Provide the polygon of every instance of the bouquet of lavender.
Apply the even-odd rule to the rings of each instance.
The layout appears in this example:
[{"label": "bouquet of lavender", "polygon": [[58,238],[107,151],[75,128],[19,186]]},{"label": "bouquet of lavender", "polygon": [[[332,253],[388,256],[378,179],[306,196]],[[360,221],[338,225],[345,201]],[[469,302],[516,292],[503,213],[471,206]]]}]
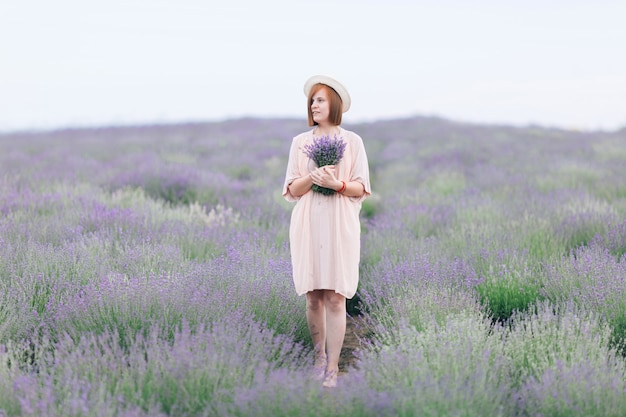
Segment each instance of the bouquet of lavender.
[{"label": "bouquet of lavender", "polygon": [[[342,159],[346,145],[346,143],[335,135],[333,140],[329,135],[318,138],[313,138],[313,143],[304,146],[304,153],[319,167],[327,165],[335,165]],[[324,195],[331,195],[335,193],[335,190],[319,186],[313,183],[312,190],[318,192]]]}]

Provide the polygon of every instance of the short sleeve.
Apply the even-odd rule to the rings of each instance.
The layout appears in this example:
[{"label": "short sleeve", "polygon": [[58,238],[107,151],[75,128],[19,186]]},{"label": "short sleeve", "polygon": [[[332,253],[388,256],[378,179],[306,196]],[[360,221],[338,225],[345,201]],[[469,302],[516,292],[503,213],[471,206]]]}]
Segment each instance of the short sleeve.
[{"label": "short sleeve", "polygon": [[285,179],[282,192],[282,196],[289,202],[293,202],[297,201],[301,197],[294,196],[289,190],[289,185],[296,179],[301,177],[302,175],[299,168],[299,157],[298,153],[299,149],[298,141],[299,143],[298,137],[294,137],[290,149],[286,172]]},{"label": "short sleeve", "polygon": [[363,185],[365,193],[359,197],[351,197],[353,201],[361,202],[371,194],[368,159],[362,138],[358,135],[353,133],[354,137],[353,146],[353,159],[352,174],[350,180],[359,182]]}]

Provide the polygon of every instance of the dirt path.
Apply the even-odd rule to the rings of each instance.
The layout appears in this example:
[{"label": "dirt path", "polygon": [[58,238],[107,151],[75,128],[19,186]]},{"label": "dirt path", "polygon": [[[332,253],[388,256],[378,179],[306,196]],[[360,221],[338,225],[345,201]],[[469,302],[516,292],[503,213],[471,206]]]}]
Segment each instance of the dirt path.
[{"label": "dirt path", "polygon": [[360,338],[362,338],[364,334],[364,327],[358,325],[358,318],[348,317],[346,323],[346,332],[339,362],[339,374],[343,374],[349,371],[349,369],[355,367],[357,362],[354,353],[363,347]]}]

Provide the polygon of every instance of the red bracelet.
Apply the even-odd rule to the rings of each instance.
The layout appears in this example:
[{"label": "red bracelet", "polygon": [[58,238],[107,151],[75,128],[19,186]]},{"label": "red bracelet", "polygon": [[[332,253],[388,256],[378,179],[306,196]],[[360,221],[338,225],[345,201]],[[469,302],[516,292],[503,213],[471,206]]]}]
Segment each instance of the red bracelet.
[{"label": "red bracelet", "polygon": [[346,182],[342,181],[341,181],[342,183],[342,187],[338,190],[336,192],[341,194],[345,191],[347,186]]}]

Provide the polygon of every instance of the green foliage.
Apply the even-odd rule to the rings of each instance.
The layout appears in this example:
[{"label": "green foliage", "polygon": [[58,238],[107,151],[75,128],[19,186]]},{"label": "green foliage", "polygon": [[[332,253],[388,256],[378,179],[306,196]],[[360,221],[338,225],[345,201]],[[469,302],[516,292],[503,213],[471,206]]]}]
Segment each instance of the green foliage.
[{"label": "green foliage", "polygon": [[567,253],[583,246],[588,246],[593,241],[595,237],[606,233],[606,226],[598,222],[589,222],[585,224],[572,225],[563,233],[564,247]]},{"label": "green foliage", "polygon": [[567,250],[555,236],[553,232],[545,225],[534,225],[526,228],[519,236],[521,242],[520,245],[522,249],[527,251],[528,257],[538,264],[555,259],[567,253]]},{"label": "green foliage", "polygon": [[180,240],[180,247],[184,259],[192,261],[205,261],[218,256],[223,253],[223,248],[218,247],[215,243],[207,239],[203,240],[191,238],[184,238]]},{"label": "green foliage", "polygon": [[458,194],[465,188],[466,184],[465,176],[461,173],[457,172],[444,171],[446,172],[440,172],[428,177],[423,185],[427,189],[437,195],[444,196],[448,196]]},{"label": "green foliage", "polygon": [[179,183],[166,183],[163,179],[157,178],[153,178],[145,181],[143,188],[148,196],[156,199],[160,199],[172,204],[189,204],[198,201],[197,192],[195,188]]},{"label": "green foliage", "polygon": [[609,325],[611,326],[612,330],[610,342],[612,347],[616,349],[622,356],[626,357],[626,313],[623,311],[614,311],[611,318],[609,320]]},{"label": "green foliage", "polygon": [[[256,321],[265,325],[276,334],[289,335],[293,337],[295,341],[312,347],[311,339],[306,319],[304,301],[302,298],[285,300],[285,294],[281,292],[283,288],[279,289],[275,288],[270,290],[270,294],[264,294],[265,303],[250,303],[251,311]],[[286,304],[292,300],[296,302],[297,306],[290,306],[289,310],[293,310],[302,312],[302,314],[284,314],[288,310]]]},{"label": "green foliage", "polygon": [[376,196],[371,196],[362,202],[361,210],[361,214],[365,219],[373,218],[380,210],[381,205],[379,199],[376,198]]},{"label": "green foliage", "polygon": [[347,300],[346,305],[347,314],[350,316],[358,316],[364,313],[363,308],[364,308],[359,291],[357,291],[353,298]]},{"label": "green foliage", "polygon": [[411,416],[419,409],[419,415],[428,416],[456,415],[469,416],[508,416],[513,412],[514,404],[510,395],[510,381],[507,371],[506,362],[502,356],[500,335],[491,331],[489,322],[481,313],[468,310],[449,314],[443,322],[435,319],[423,320],[421,329],[400,324],[393,330],[393,335],[382,336],[391,343],[383,345],[378,351],[366,351],[362,362],[369,385],[378,391],[391,393],[392,415]]},{"label": "green foliage", "polygon": [[239,165],[231,167],[229,171],[229,175],[233,178],[243,181],[250,180],[252,177],[252,171],[253,171],[251,167],[247,165]]},{"label": "green foliage", "polygon": [[539,301],[543,298],[540,294],[538,286],[514,279],[510,280],[504,280],[484,282],[477,285],[476,289],[479,295],[481,303],[489,312],[492,319],[499,322],[507,321],[515,312],[527,312]]},{"label": "green foliage", "polygon": [[479,284],[477,288],[482,304],[487,308],[492,318],[497,321],[502,321],[506,320],[512,316],[514,312],[521,311],[528,311],[533,304],[541,299],[538,289],[534,286],[523,285],[521,286],[510,285],[510,283],[493,283],[491,284]]},{"label": "green foliage", "polygon": [[609,347],[610,329],[601,319],[599,315],[570,303],[556,304],[544,301],[536,304],[526,312],[515,312],[502,328],[504,353],[510,360],[510,372],[514,377],[515,384],[520,386],[531,379],[540,379],[546,371],[555,370],[559,365],[567,368],[582,363],[588,363],[598,367],[614,354]]}]

